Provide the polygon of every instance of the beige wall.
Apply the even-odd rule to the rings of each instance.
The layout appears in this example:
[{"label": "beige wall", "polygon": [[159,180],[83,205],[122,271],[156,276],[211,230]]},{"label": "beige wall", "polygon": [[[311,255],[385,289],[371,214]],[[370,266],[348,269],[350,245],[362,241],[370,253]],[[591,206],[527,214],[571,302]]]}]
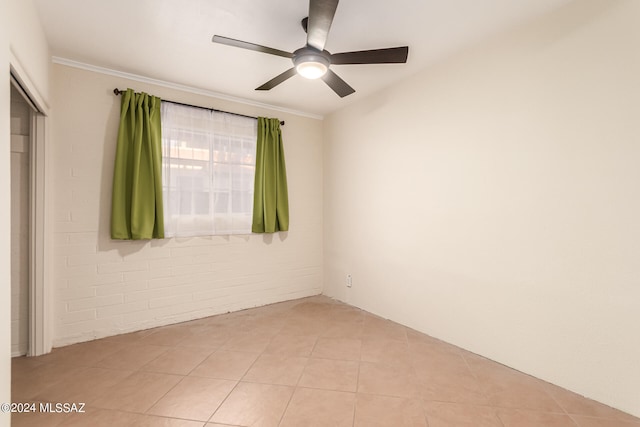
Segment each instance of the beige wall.
[{"label": "beige wall", "polygon": [[[53,106],[56,115],[53,127],[54,201],[53,224],[53,265],[55,316],[54,346],[230,311],[322,293],[322,122],[317,120],[206,97],[62,65],[54,65],[52,82]],[[287,234],[170,239],[141,242],[112,241],[109,236],[111,186],[121,99],[111,92],[117,87],[123,89],[129,87],[171,100],[216,108],[251,115],[265,115],[286,120],[283,132],[288,172],[291,224]]]},{"label": "beige wall", "polygon": [[[640,321],[640,167],[640,78],[640,1],[580,1],[517,31],[480,46],[328,117],[325,121],[324,178],[324,247],[325,293],[628,412],[640,415],[640,343],[638,332]],[[353,274],[353,288],[345,287],[345,275]]]}]

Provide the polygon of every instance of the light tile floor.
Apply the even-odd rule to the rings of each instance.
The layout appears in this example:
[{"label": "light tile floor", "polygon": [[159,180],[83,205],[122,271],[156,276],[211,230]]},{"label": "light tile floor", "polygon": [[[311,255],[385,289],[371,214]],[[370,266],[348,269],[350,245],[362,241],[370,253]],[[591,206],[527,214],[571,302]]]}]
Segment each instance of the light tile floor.
[{"label": "light tile floor", "polygon": [[90,426],[94,427],[147,426],[186,427],[264,426],[451,427],[640,427],[639,419],[402,326],[341,303],[319,296],[63,347],[45,356],[13,359],[12,400],[18,402],[86,403],[85,413],[72,414],[43,413],[13,414],[12,426]]}]

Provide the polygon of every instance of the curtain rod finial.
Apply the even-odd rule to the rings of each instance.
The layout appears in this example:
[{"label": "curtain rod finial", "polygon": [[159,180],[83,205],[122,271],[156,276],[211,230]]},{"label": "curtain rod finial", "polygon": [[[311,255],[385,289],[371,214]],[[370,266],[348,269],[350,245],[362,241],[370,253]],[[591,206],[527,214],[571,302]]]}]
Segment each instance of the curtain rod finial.
[{"label": "curtain rod finial", "polygon": [[113,91],[115,95],[119,95],[124,92],[122,91],[121,91],[117,88],[116,87]]}]

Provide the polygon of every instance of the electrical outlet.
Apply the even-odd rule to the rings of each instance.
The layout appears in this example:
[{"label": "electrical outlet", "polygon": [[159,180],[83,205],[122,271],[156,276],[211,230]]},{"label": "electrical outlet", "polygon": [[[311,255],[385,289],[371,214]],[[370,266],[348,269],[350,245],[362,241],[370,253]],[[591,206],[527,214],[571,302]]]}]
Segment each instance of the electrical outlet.
[{"label": "electrical outlet", "polygon": [[346,286],[350,288],[351,286],[352,288],[352,277],[349,273],[346,278]]}]

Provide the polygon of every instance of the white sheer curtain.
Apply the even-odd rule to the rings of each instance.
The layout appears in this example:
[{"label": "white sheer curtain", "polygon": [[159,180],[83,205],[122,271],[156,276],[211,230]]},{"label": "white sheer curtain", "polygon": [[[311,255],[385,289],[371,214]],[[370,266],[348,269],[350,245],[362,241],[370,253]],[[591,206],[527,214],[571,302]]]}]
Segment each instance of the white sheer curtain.
[{"label": "white sheer curtain", "polygon": [[257,129],[257,120],[240,116],[166,102],[162,102],[161,109],[163,156],[163,187],[165,230],[165,237],[198,236],[238,234],[250,234],[253,204],[253,194]]}]

